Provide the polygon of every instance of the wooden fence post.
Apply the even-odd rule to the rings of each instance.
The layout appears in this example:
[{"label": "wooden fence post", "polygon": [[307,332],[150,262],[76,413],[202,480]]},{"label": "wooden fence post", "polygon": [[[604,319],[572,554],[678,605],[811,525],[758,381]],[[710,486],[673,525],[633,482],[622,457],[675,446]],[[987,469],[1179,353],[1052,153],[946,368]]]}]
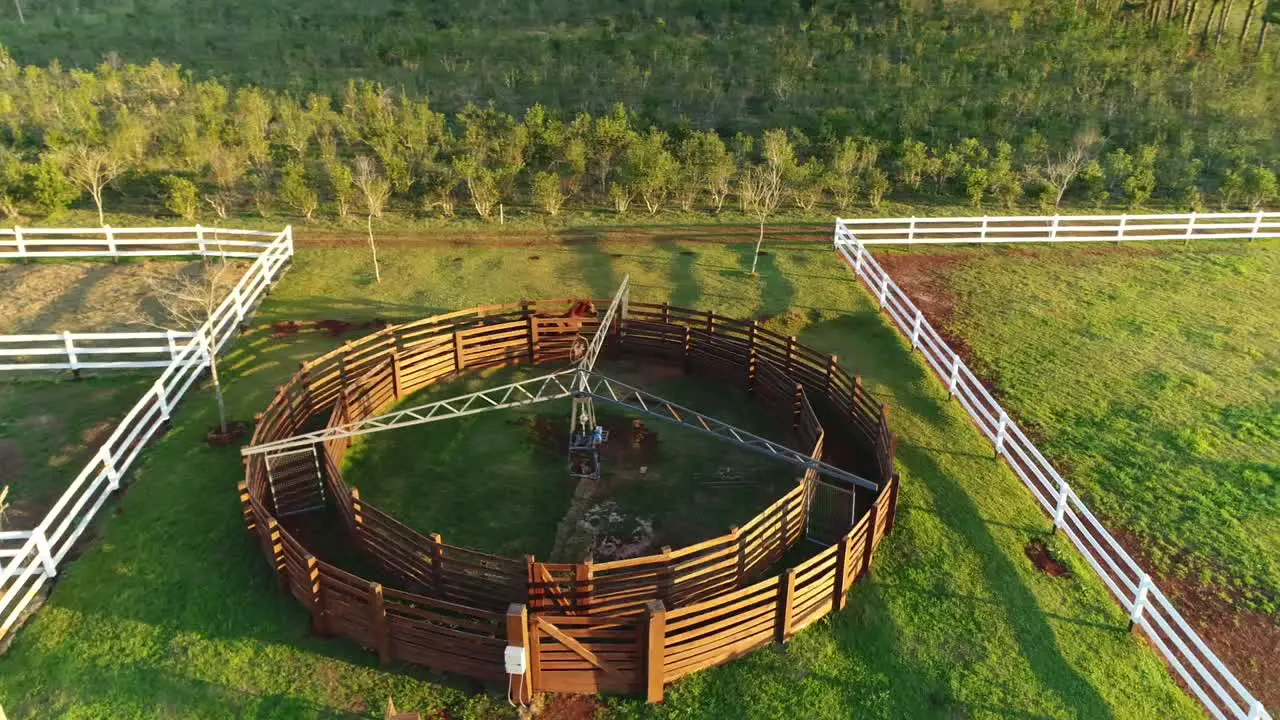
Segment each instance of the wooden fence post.
[{"label": "wooden fence post", "polygon": [[686,325],[683,330],[684,335],[683,344],[683,361],[686,371],[688,370],[691,351],[692,351],[692,342],[691,327]]},{"label": "wooden fence post", "polygon": [[847,566],[850,547],[852,539],[851,533],[847,533],[839,540],[835,566],[833,610],[838,611],[843,609],[846,605],[846,600],[848,589],[848,570]]},{"label": "wooden fence post", "polygon": [[[242,513],[246,528],[249,532],[253,532],[256,528],[256,521],[250,500],[250,495],[247,481],[240,481],[238,484],[239,495],[241,503]],[[246,458],[246,466],[251,459]]]},{"label": "wooden fence post", "polygon": [[670,546],[662,546],[660,551],[663,558],[663,563],[659,579],[659,597],[665,603],[672,603],[671,593],[674,585],[674,576],[671,566],[671,550]]},{"label": "wooden fence post", "polygon": [[592,582],[594,575],[592,560],[588,559],[575,566],[575,588],[576,592],[575,607],[583,611],[587,611],[593,602],[594,587]]},{"label": "wooden fence post", "polygon": [[524,651],[526,660],[526,672],[517,680],[513,677],[512,696],[513,701],[520,705],[528,705],[532,700],[533,691],[532,682],[532,660],[529,656],[531,651],[528,635],[529,624],[527,608],[524,604],[513,603],[509,605],[506,617],[506,638],[508,647],[515,647],[520,648]]},{"label": "wooden fence post", "polygon": [[525,555],[526,569],[526,591],[525,595],[527,604],[536,610],[542,607],[541,602],[541,593],[536,592],[537,577],[536,574],[536,559],[534,555]]},{"label": "wooden fence post", "polygon": [[875,544],[875,539],[877,520],[877,508],[874,502],[868,508],[867,516],[868,520],[864,547],[862,572],[864,578],[869,577]]},{"label": "wooden fence post", "polygon": [[351,487],[350,494],[353,517],[358,532],[364,524],[363,509],[358,489],[355,487]]},{"label": "wooden fence post", "polygon": [[790,568],[779,579],[779,594],[775,625],[775,643],[784,644],[791,634],[792,613],[796,581],[796,574],[794,568]]},{"label": "wooden fence post", "polygon": [[746,389],[748,393],[753,393],[755,388],[756,381],[757,361],[757,341],[758,325],[757,321],[752,320],[749,327],[748,338],[748,349],[746,379]]},{"label": "wooden fence post", "polygon": [[833,377],[838,368],[838,356],[833,354],[828,357],[828,362],[825,377],[825,385],[824,390],[827,397],[831,397],[833,384]]},{"label": "wooden fence post", "polygon": [[434,590],[442,597],[447,598],[447,594],[445,586],[445,579],[443,571],[443,563],[444,557],[442,536],[437,533],[431,533],[427,536],[431,543],[430,550],[433,582],[435,585]]},{"label": "wooden fence post", "polygon": [[785,372],[789,377],[792,373],[794,353],[797,342],[795,336],[789,336],[785,352],[785,362],[784,364]]},{"label": "wooden fence post", "polygon": [[391,634],[385,610],[385,603],[382,584],[375,582],[370,582],[368,587],[370,596],[370,611],[371,631],[380,662],[385,665],[391,661]]},{"label": "wooden fence post", "polygon": [[665,673],[664,667],[666,614],[664,604],[656,599],[646,603],[645,642],[645,660],[644,671],[647,703],[660,703],[663,699]]},{"label": "wooden fence post", "polygon": [[317,559],[309,553],[305,553],[304,557],[309,585],[310,599],[308,606],[312,621],[312,628],[316,635],[323,637],[331,633],[325,616],[320,573]]},{"label": "wooden fence post", "polygon": [[715,315],[711,311],[707,311],[706,332],[709,334],[713,334],[715,329]]},{"label": "wooden fence post", "polygon": [[453,334],[454,346],[454,351],[455,371],[462,371],[465,367],[465,359],[463,345],[462,330],[455,330]]},{"label": "wooden fence post", "polygon": [[889,502],[888,515],[886,519],[886,534],[892,532],[895,524],[897,507],[899,494],[900,480],[899,474],[894,473],[890,481],[889,488],[890,498]]},{"label": "wooden fence post", "polygon": [[793,406],[792,429],[793,433],[798,433],[801,426],[804,391],[802,384],[796,383],[794,387]]},{"label": "wooden fence post", "polygon": [[279,523],[275,518],[269,518],[267,528],[268,548],[272,555],[272,564],[277,576],[279,586],[283,592],[289,593],[288,568],[284,558],[283,545]]},{"label": "wooden fence post", "polygon": [[669,325],[671,321],[670,304],[666,302],[663,302],[661,310],[661,319],[662,323]]},{"label": "wooden fence post", "polygon": [[736,587],[740,588],[744,586],[746,576],[745,559],[745,547],[742,540],[739,526],[733,526],[729,531],[735,545],[737,558],[735,572]]},{"label": "wooden fence post", "polygon": [[539,325],[538,318],[531,314],[527,317],[529,338],[528,343],[528,350],[530,357],[530,361],[536,365],[539,361],[538,353],[539,345]]},{"label": "wooden fence post", "polygon": [[402,394],[402,383],[398,352],[393,349],[389,355],[393,392],[394,399],[399,400]]}]

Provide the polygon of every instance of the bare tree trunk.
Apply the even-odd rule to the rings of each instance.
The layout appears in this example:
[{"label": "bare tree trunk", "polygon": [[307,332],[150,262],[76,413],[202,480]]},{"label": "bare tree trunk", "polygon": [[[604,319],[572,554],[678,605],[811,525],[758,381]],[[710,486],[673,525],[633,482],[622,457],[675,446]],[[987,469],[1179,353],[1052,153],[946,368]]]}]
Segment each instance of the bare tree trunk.
[{"label": "bare tree trunk", "polygon": [[377,252],[372,231],[372,214],[368,214],[367,219],[368,239],[372,254],[375,273],[375,281],[380,283],[380,270],[377,256]]},{"label": "bare tree trunk", "polygon": [[751,271],[753,277],[756,273],[758,260],[763,240],[765,219],[762,214],[760,222],[760,228],[758,240],[755,249]]},{"label": "bare tree trunk", "polygon": [[14,0],[17,11],[19,18],[21,24],[25,25],[25,19],[21,2],[21,0]]},{"label": "bare tree trunk", "polygon": [[1239,48],[1243,50],[1248,33],[1250,29],[1254,13],[1256,9],[1263,0],[1249,0],[1242,26],[1238,39]]},{"label": "bare tree trunk", "polygon": [[99,226],[105,225],[104,214],[102,200],[102,190],[96,190],[91,192],[91,195],[95,203],[99,219]]},{"label": "bare tree trunk", "polygon": [[1189,0],[1188,4],[1186,7],[1186,13],[1184,19],[1184,26],[1189,36],[1193,31],[1194,21],[1198,6],[1199,0]]},{"label": "bare tree trunk", "polygon": [[1223,6],[1222,12],[1220,13],[1215,40],[1215,47],[1220,47],[1227,20],[1231,12],[1235,0],[1225,0]]},{"label": "bare tree trunk", "polygon": [[1269,24],[1264,17],[1261,25],[1255,50],[1255,55],[1260,55],[1264,45],[1266,35],[1269,27]]},{"label": "bare tree trunk", "polygon": [[218,411],[220,432],[225,435],[228,431],[227,426],[225,403],[219,377],[216,358],[216,349],[211,341],[206,340],[206,347],[209,353],[209,358],[211,377],[214,388]]},{"label": "bare tree trunk", "polygon": [[1213,0],[1210,6],[1205,20],[1205,24],[1201,34],[1200,42],[1201,48],[1207,47],[1210,30],[1213,24],[1214,14],[1215,10],[1218,10],[1221,4],[1220,0]]}]

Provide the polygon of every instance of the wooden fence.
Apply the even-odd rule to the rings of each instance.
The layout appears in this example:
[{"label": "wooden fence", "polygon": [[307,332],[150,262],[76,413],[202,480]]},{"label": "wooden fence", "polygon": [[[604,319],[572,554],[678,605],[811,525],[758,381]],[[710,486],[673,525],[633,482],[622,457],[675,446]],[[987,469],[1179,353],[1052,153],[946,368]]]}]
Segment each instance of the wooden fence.
[{"label": "wooden fence", "polygon": [[[805,536],[818,475],[810,469],[791,490],[743,526],[704,542],[639,558],[606,562],[544,563],[533,557],[505,558],[445,543],[439,535],[418,533],[367,502],[342,477],[341,468],[350,438],[327,439],[318,448],[324,483],[310,483],[314,496],[293,490],[282,504],[271,493],[264,455],[246,457],[246,477],[240,486],[244,516],[284,588],[308,608],[317,631],[349,638],[389,660],[404,660],[479,678],[503,676],[502,650],[509,644],[525,647],[531,660],[518,692],[636,692],[660,700],[663,683],[790,635],[840,606],[851,583],[867,571],[874,546],[892,526],[898,486],[885,412],[832,357],[748,322],[671,306],[632,303],[605,347],[608,353],[682,364],[691,372],[717,377],[749,392],[790,430],[792,447],[821,457],[826,435],[823,421],[846,424],[867,457],[867,466],[883,488],[858,523],[845,526],[838,542],[783,576],[756,581]],[[304,364],[259,417],[252,444],[287,438],[322,422],[331,427],[379,414],[413,392],[463,371],[524,363],[566,363],[575,338],[596,332],[597,320],[564,318],[571,301],[553,300],[477,308],[387,328]],[[346,572],[314,558],[278,520],[328,497],[347,538],[399,586],[393,589]],[[767,602],[774,610],[766,632],[756,605]]]}]

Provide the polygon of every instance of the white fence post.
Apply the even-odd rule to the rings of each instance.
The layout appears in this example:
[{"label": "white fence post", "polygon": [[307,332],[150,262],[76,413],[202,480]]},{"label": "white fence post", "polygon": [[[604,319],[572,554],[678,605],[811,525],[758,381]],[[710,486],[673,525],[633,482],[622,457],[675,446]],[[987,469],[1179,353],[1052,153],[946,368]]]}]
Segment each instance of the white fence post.
[{"label": "white fence post", "polygon": [[120,482],[120,472],[116,467],[112,458],[106,446],[105,445],[100,448],[98,455],[99,461],[103,463],[108,480],[108,489],[113,492],[119,488]]},{"label": "white fence post", "polygon": [[19,255],[25,255],[26,251],[23,232],[21,226],[15,226],[14,229],[16,244],[16,248]]},{"label": "white fence post", "polygon": [[987,216],[983,216],[981,219],[980,238],[983,242],[987,239],[987,235],[988,225],[989,220]]},{"label": "white fence post", "polygon": [[1003,446],[1005,439],[1007,430],[1008,418],[1007,413],[1001,408],[995,442],[995,449],[997,457],[1003,453]]},{"label": "white fence post", "polygon": [[1050,236],[1050,241],[1056,241],[1060,219],[1060,215],[1055,214],[1052,219],[1051,225]]},{"label": "white fence post", "polygon": [[292,226],[288,225],[284,230],[287,242],[288,255],[291,256],[295,253],[294,242],[292,232]]},{"label": "white fence post", "polygon": [[1250,233],[1250,240],[1251,242],[1256,239],[1260,231],[1264,215],[1263,211],[1259,210],[1256,215],[1255,221]]},{"label": "white fence post", "polygon": [[861,243],[854,243],[855,253],[854,270],[856,278],[861,275],[861,266],[863,250]]},{"label": "white fence post", "polygon": [[204,229],[202,225],[198,224],[195,227],[198,252],[202,257],[206,255],[206,248],[204,236]]},{"label": "white fence post", "polygon": [[958,385],[960,373],[961,360],[959,354],[953,352],[953,357],[951,367],[951,372],[948,389],[950,397],[954,397]]},{"label": "white fence post", "polygon": [[57,569],[47,537],[43,528],[39,527],[32,533],[32,537],[36,545],[40,562],[44,566],[46,577],[54,577],[57,573]]},{"label": "white fence post", "polygon": [[1149,574],[1144,573],[1141,577],[1130,616],[1130,630],[1139,623],[1146,606],[1149,590],[1152,584]]},{"label": "white fence post", "polygon": [[170,421],[172,409],[166,397],[164,390],[162,379],[157,379],[153,385],[153,389],[157,398],[157,402],[161,412],[161,418],[164,423]]},{"label": "white fence post", "polygon": [[915,315],[911,337],[911,345],[913,350],[917,349],[923,318],[921,311],[918,308]]},{"label": "white fence post", "polygon": [[245,310],[238,286],[232,288],[230,294],[236,314],[237,326],[243,322],[245,315]]},{"label": "white fence post", "polygon": [[1121,216],[1117,231],[1116,238],[1117,245],[1123,240],[1125,239],[1128,216],[1127,214]]},{"label": "white fence post", "polygon": [[1187,225],[1184,238],[1184,246],[1188,245],[1193,234],[1197,217],[1196,211],[1192,211],[1190,214],[1190,218]]},{"label": "white fence post", "polygon": [[879,295],[879,303],[880,307],[885,307],[888,291],[888,287],[890,280],[888,274],[882,271],[882,280]]},{"label": "white fence post", "polygon": [[908,230],[908,243],[914,242],[914,237],[916,229],[916,219],[914,215],[910,219]]},{"label": "white fence post", "polygon": [[1065,479],[1060,479],[1057,502],[1053,518],[1053,523],[1051,533],[1055,533],[1064,523],[1069,497],[1069,487]]},{"label": "white fence post", "polygon": [[78,359],[75,350],[74,340],[70,331],[64,331],[63,336],[64,344],[71,370],[78,375],[79,369]]},{"label": "white fence post", "polygon": [[166,329],[165,331],[171,362],[177,360],[179,350],[176,341],[175,332],[171,329]]},{"label": "white fence post", "polygon": [[1248,713],[1247,720],[1262,720],[1264,709],[1262,703],[1254,697],[1250,702],[1249,715]]},{"label": "white fence post", "polygon": [[103,228],[105,236],[107,242],[108,252],[114,261],[118,259],[113,230],[109,224],[104,224]]}]

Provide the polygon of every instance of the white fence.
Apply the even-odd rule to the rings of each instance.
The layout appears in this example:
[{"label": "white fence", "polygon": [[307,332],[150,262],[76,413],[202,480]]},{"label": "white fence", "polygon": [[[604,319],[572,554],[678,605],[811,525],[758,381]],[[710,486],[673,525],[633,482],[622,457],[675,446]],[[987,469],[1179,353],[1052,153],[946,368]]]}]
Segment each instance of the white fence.
[{"label": "white fence", "polygon": [[256,260],[208,321],[193,333],[193,338],[178,350],[154,384],[133,407],[34,530],[0,532],[0,638],[7,634],[42,587],[55,576],[59,565],[135,461],[144,446],[169,419],[174,408],[208,364],[209,353],[215,353],[234,337],[238,326],[284,270],[293,254],[292,231],[287,227],[255,254]]},{"label": "white fence", "polygon": [[0,371],[67,370],[71,371],[105,369],[164,368],[176,360],[188,343],[195,337],[195,333],[170,331],[160,332],[75,333],[69,332],[28,335],[0,335]]},{"label": "white fence", "polygon": [[11,230],[0,230],[0,259],[71,258],[113,258],[186,256],[256,258],[270,247],[280,233],[276,232],[205,227],[197,225],[190,227],[123,228],[30,228],[16,227]]},{"label": "white fence", "polygon": [[1022,243],[1067,242],[1173,241],[1280,238],[1280,212],[1258,212],[1249,213],[1204,213],[1145,215],[1083,215],[899,218],[863,218],[838,220],[848,231],[855,232],[862,245],[901,244]]},{"label": "white fence", "polygon": [[1270,720],[1270,715],[1202,640],[1151,579],[1088,508],[985,387],[873,257],[850,229],[850,221],[836,220],[835,247],[885,311],[963,407],[1051,518],[1055,527],[1063,531],[1126,610],[1132,622],[1142,629],[1212,716],[1219,719]]}]

